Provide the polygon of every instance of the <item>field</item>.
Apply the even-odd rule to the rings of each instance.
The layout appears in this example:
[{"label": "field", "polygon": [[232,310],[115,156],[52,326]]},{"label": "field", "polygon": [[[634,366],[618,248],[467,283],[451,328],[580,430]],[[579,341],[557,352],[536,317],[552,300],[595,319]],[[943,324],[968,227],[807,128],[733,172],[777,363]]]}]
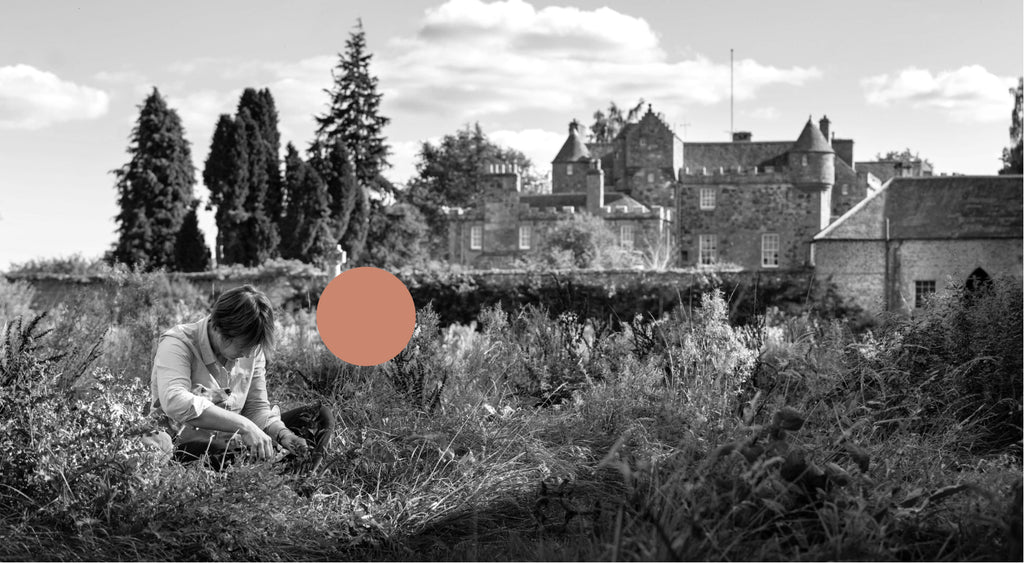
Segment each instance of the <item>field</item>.
[{"label": "field", "polygon": [[0,281],[0,558],[7,560],[826,560],[1021,560],[1022,289],[1019,280],[1001,281],[975,294],[940,294],[917,317],[881,319],[873,330],[854,332],[842,321],[769,312],[744,327],[730,326],[722,294],[706,293],[698,306],[662,319],[636,318],[618,325],[528,307],[510,312],[491,307],[471,326],[440,326],[430,306],[419,310],[413,342],[393,361],[371,369],[345,365],[322,346],[311,311],[281,311],[281,343],[269,362],[270,396],[283,409],[317,401],[333,408],[340,422],[328,460],[317,474],[294,474],[271,462],[242,462],[222,472],[164,462],[137,440],[154,422],[143,415],[155,337],[164,328],[205,315],[209,297],[163,276],[122,273],[112,294],[73,296],[51,311],[32,311],[30,286]]}]

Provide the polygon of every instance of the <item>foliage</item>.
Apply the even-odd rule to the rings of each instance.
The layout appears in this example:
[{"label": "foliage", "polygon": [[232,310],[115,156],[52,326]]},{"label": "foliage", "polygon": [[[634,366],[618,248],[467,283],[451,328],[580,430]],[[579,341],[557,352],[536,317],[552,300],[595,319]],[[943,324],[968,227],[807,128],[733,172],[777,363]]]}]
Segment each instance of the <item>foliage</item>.
[{"label": "foliage", "polygon": [[0,326],[17,317],[29,316],[32,312],[32,301],[35,295],[35,291],[29,283],[19,280],[9,281],[5,275],[0,275]]},{"label": "foliage", "polygon": [[1022,97],[1024,97],[1024,77],[1020,77],[1016,88],[1010,89],[1010,93],[1014,96],[1015,102],[1013,111],[1011,115],[1011,124],[1009,129],[1010,145],[1003,150],[1002,157],[1003,167],[998,174],[1024,174],[1024,129],[1022,129],[1022,120],[1024,120],[1024,107],[1022,107]]},{"label": "foliage", "polygon": [[362,263],[390,270],[396,270],[402,267],[411,267],[422,264],[425,259],[424,245],[427,234],[427,227],[422,214],[415,206],[407,203],[397,203],[381,209],[370,217],[367,237],[368,243],[365,253],[361,259]]},{"label": "foliage", "polygon": [[[391,120],[379,114],[379,108],[382,96],[378,91],[378,79],[369,71],[372,54],[367,51],[365,33],[360,19],[347,40],[345,53],[340,55],[338,63],[332,74],[333,82],[332,89],[326,92],[330,97],[329,108],[326,113],[316,117],[317,126],[314,145],[321,147],[333,147],[336,141],[341,141],[351,156],[355,176],[359,185],[365,188],[373,183],[383,170],[390,166],[388,159],[389,148],[382,131]],[[341,174],[341,168],[334,167],[335,174]]]},{"label": "foliage", "polygon": [[40,258],[32,259],[22,263],[13,263],[7,273],[27,275],[42,274],[49,274],[83,276],[95,275],[109,273],[113,267],[106,261],[100,258],[88,259],[79,253],[68,256],[53,258]]},{"label": "foliage", "polygon": [[283,189],[279,168],[279,135],[277,131],[277,115],[273,99],[268,89],[257,91],[248,87],[241,95],[236,116],[221,115],[217,123],[204,169],[203,178],[212,195],[208,207],[217,207],[215,218],[218,230],[218,263],[256,265],[277,255],[280,241],[279,226],[283,195]]},{"label": "foliage", "polygon": [[417,175],[409,181],[407,190],[400,195],[403,200],[417,207],[423,215],[430,229],[429,247],[432,257],[441,258],[447,250],[448,238],[448,224],[441,208],[448,207],[478,207],[483,205],[484,180],[489,164],[504,164],[515,165],[522,175],[525,191],[530,191],[540,182],[529,159],[518,150],[502,147],[492,142],[483,131],[479,123],[467,125],[453,133],[446,135],[435,144],[424,141],[417,156]]},{"label": "foliage", "polygon": [[594,121],[589,128],[588,137],[588,142],[605,143],[612,142],[626,124],[639,122],[645,101],[641,97],[635,106],[629,107],[624,115],[622,110],[614,101],[610,102],[606,112],[601,110],[596,111],[593,115]]},{"label": "foliage", "polygon": [[282,237],[281,254],[285,259],[295,259],[310,263],[316,263],[320,261],[332,251],[336,240],[331,226],[330,215],[330,200],[326,185],[315,170],[302,159],[290,142],[287,146],[285,181],[286,189],[289,196],[281,230]]},{"label": "foliage", "polygon": [[210,269],[211,263],[210,251],[206,243],[205,236],[198,224],[197,211],[199,200],[193,200],[190,209],[183,222],[181,229],[178,233],[175,248],[175,262],[178,271],[187,272],[198,272]]},{"label": "foliage", "polygon": [[905,164],[910,164],[922,162],[929,166],[933,165],[930,160],[921,158],[918,152],[912,151],[909,147],[902,150],[891,150],[883,154],[878,152],[875,157],[878,161],[896,161]]},{"label": "foliage", "polygon": [[115,171],[119,211],[116,217],[118,238],[109,255],[112,261],[151,270],[161,268],[175,269],[175,247],[178,234],[194,199],[193,188],[195,181],[190,149],[178,113],[168,106],[155,87],[140,107],[140,114],[132,131],[128,151],[131,156],[130,161]]},{"label": "foliage", "polygon": [[620,247],[616,236],[601,218],[588,214],[574,214],[568,217],[560,219],[545,230],[539,240],[526,255],[525,260],[528,267],[546,269],[582,268],[599,269],[610,269],[631,267],[640,264],[641,258],[638,253]]}]

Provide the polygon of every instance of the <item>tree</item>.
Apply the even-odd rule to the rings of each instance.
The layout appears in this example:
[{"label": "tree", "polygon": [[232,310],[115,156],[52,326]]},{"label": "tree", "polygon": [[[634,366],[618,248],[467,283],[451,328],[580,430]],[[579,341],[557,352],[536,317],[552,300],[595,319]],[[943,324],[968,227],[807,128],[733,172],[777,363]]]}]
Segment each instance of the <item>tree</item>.
[{"label": "tree", "polygon": [[606,113],[600,110],[593,113],[594,121],[589,129],[588,142],[607,143],[613,140],[627,123],[635,123],[639,121],[645,100],[641,97],[635,106],[628,109],[625,115],[614,101],[610,103]]},{"label": "tree", "polygon": [[204,234],[198,225],[197,210],[200,200],[194,199],[184,219],[181,229],[178,233],[175,246],[175,258],[176,270],[184,272],[200,272],[210,269],[211,263],[210,251],[206,243]]},{"label": "tree", "polygon": [[616,236],[602,218],[586,213],[571,215],[555,222],[542,234],[541,239],[526,256],[523,265],[528,268],[625,268],[639,263],[640,259],[636,252],[620,248]]},{"label": "tree", "polygon": [[428,231],[427,225],[421,212],[412,204],[400,202],[382,209],[370,217],[368,237],[369,243],[361,259],[363,264],[389,269],[395,269],[404,266],[419,265],[427,260],[422,246]]},{"label": "tree", "polygon": [[929,169],[932,165],[931,160],[925,159],[920,157],[919,153],[912,151],[909,147],[902,150],[891,150],[883,154],[878,152],[875,158],[879,161],[895,161],[907,164],[911,164],[917,162],[922,162],[926,164]]},{"label": "tree", "polygon": [[117,179],[116,185],[120,210],[116,217],[118,237],[110,256],[114,261],[142,267],[147,270],[162,268],[175,269],[175,247],[179,232],[194,201],[193,188],[195,180],[189,144],[184,135],[184,129],[177,112],[167,106],[158,90],[154,88],[141,107],[139,117],[131,133],[128,151],[131,156],[130,161],[113,172]]},{"label": "tree", "polygon": [[519,151],[502,147],[490,141],[477,123],[472,126],[467,125],[453,134],[445,135],[436,145],[426,142],[422,144],[416,165],[417,174],[409,183],[409,187],[404,194],[404,200],[414,205],[421,211],[429,228],[428,241],[429,247],[434,256],[442,256],[447,246],[447,221],[441,207],[465,207],[483,205],[483,183],[486,166],[494,163],[515,164],[523,173],[524,177],[536,183],[537,177],[528,158]]},{"label": "tree", "polygon": [[1022,94],[1024,94],[1024,77],[1020,77],[1016,88],[1010,89],[1010,93],[1014,96],[1015,102],[1013,111],[1011,115],[1010,138],[1010,147],[1004,148],[1002,157],[1003,167],[998,173],[1002,174],[1024,174],[1024,138],[1022,128],[1022,120],[1024,120],[1024,108],[1022,108]]},{"label": "tree", "polygon": [[326,184],[334,240],[340,242],[348,230],[349,223],[358,198],[358,193],[363,190],[356,175],[352,154],[342,139],[335,139],[326,153],[323,146],[316,141],[310,150],[309,163]]},{"label": "tree", "polygon": [[351,154],[357,180],[361,186],[369,186],[382,171],[390,166],[388,159],[389,148],[382,130],[391,120],[379,114],[379,106],[383,95],[377,92],[378,79],[370,73],[369,65],[373,55],[366,51],[365,33],[360,19],[347,41],[345,54],[339,54],[339,62],[332,74],[334,82],[333,89],[324,91],[330,96],[330,107],[326,113],[316,117],[317,127],[314,144],[329,148],[337,140],[341,140]]},{"label": "tree", "polygon": [[270,90],[257,91],[249,87],[241,95],[236,116],[221,115],[216,126],[202,177],[211,194],[208,208],[216,207],[217,241],[217,262],[226,264],[239,263],[252,267],[276,256],[279,251],[279,225],[284,194],[279,168],[277,116]]},{"label": "tree", "polygon": [[290,142],[286,149],[285,187],[289,195],[282,223],[281,253],[284,258],[296,259],[309,263],[319,262],[334,250],[336,238],[331,225],[329,199],[326,185],[317,172],[301,158],[294,146]]}]

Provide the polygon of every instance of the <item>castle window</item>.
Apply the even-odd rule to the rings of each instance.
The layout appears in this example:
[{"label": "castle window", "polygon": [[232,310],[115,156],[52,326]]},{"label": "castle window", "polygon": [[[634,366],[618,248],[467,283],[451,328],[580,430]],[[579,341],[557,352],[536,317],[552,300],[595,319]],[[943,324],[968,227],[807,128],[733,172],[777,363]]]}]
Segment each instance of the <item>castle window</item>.
[{"label": "castle window", "polygon": [[698,261],[700,265],[714,265],[717,261],[717,236],[712,234],[706,235],[699,235],[699,259]]},{"label": "castle window", "polygon": [[519,249],[526,250],[531,248],[531,226],[527,225],[519,226]]},{"label": "castle window", "polygon": [[630,224],[622,224],[620,227],[620,247],[628,249],[632,249],[634,245],[634,225]]},{"label": "castle window", "polygon": [[655,179],[655,177],[654,173],[648,173],[647,176],[647,182],[650,183],[654,183]]},{"label": "castle window", "polygon": [[848,195],[849,191],[849,189],[848,184],[843,183],[841,187],[841,194],[844,196]]},{"label": "castle window", "polygon": [[573,175],[573,165],[571,164],[567,164],[566,169],[566,174],[569,176]]},{"label": "castle window", "polygon": [[480,225],[472,225],[470,233],[470,249],[475,250],[482,250],[482,241],[483,227]]},{"label": "castle window", "polygon": [[641,147],[645,147],[647,144],[647,142],[645,138],[641,138],[639,141],[639,143]]},{"label": "castle window", "polygon": [[808,166],[808,158],[806,154],[802,155],[801,156],[801,165],[805,167]]},{"label": "castle window", "polygon": [[915,280],[915,308],[919,308],[923,307],[928,297],[935,293],[936,289],[936,282],[933,280]]},{"label": "castle window", "polygon": [[761,244],[762,267],[770,268],[779,266],[779,234],[763,234]]},{"label": "castle window", "polygon": [[700,209],[705,210],[714,209],[716,204],[714,188],[700,188],[699,203]]}]

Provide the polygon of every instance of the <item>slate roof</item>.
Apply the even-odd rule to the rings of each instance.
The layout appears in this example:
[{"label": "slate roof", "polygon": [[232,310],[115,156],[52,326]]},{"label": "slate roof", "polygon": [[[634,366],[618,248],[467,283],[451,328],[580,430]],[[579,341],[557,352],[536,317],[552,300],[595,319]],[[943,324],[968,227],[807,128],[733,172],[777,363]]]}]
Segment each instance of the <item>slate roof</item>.
[{"label": "slate roof", "polygon": [[792,147],[792,151],[811,152],[835,153],[834,150],[817,126],[813,122],[810,118],[798,138]]},{"label": "slate roof", "polygon": [[786,162],[786,154],[793,145],[791,141],[776,141],[752,142],[683,142],[683,164],[693,174],[706,167],[709,171],[722,167],[726,168],[741,166],[746,169],[755,166],[770,166],[783,167]]},{"label": "slate roof", "polygon": [[582,139],[580,137],[577,128],[574,123],[570,128],[569,136],[555,157],[552,162],[573,162],[590,159],[590,153]]},{"label": "slate roof", "polygon": [[1021,238],[1024,234],[1024,222],[1021,211],[1024,204],[1024,177],[1018,176],[942,176],[893,178],[876,193],[861,202],[816,236],[814,240],[885,240],[885,219],[889,220],[889,238],[897,239]]}]

